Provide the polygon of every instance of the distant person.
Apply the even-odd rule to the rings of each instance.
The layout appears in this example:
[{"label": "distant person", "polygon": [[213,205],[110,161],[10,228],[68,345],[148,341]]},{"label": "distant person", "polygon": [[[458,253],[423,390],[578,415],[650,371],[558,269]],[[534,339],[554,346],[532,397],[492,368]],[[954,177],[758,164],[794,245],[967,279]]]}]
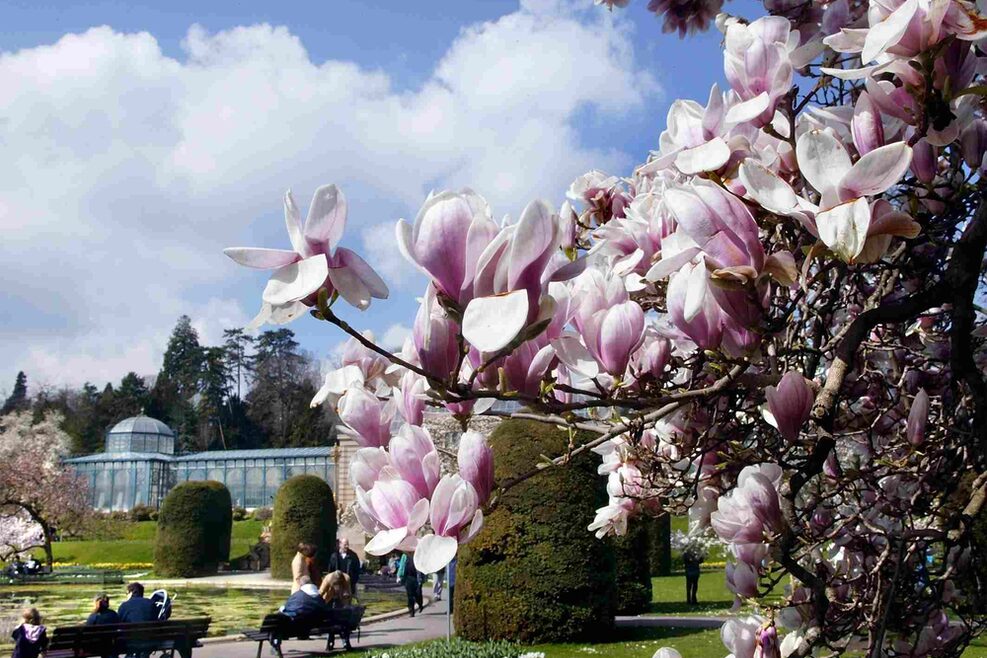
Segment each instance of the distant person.
[{"label": "distant person", "polygon": [[85,625],[99,625],[120,623],[120,618],[117,612],[110,608],[110,601],[107,593],[100,593],[94,597],[94,601],[93,610],[86,620]]},{"label": "distant person", "polygon": [[416,604],[418,612],[423,611],[423,600],[422,585],[419,573],[415,567],[413,558],[405,553],[400,559],[398,570],[400,581],[405,587],[409,612],[411,617],[414,617],[416,613]]},{"label": "distant person", "polygon": [[435,582],[433,586],[433,596],[434,600],[439,601],[441,600],[444,582],[445,581],[446,571],[445,567],[444,567],[435,573]]},{"label": "distant person", "polygon": [[156,621],[158,617],[158,612],[152,601],[144,597],[144,586],[138,582],[132,582],[127,585],[128,598],[119,606],[117,614],[121,623],[138,623]]},{"label": "distant person", "polygon": [[352,593],[356,593],[361,571],[361,563],[359,558],[354,552],[349,549],[349,544],[348,539],[344,537],[339,542],[339,547],[338,551],[334,552],[330,558],[328,572],[341,571],[348,576]]},{"label": "distant person", "polygon": [[[330,608],[336,610],[347,608],[352,605],[352,592],[348,575],[341,571],[336,570],[327,575],[320,588],[320,593]],[[350,643],[350,632],[348,628],[341,633],[345,650],[353,649]],[[335,638],[334,634],[330,632],[329,637],[329,649],[334,648]]]},{"label": "distant person", "polygon": [[31,575],[35,575],[39,572],[40,568],[40,564],[34,557],[32,553],[28,558],[24,565],[24,569],[26,574]]},{"label": "distant person", "polygon": [[11,634],[14,644],[12,658],[38,658],[47,648],[49,641],[46,632],[46,628],[41,623],[41,618],[37,608],[28,608],[22,612],[22,624],[15,628]]},{"label": "distant person", "polygon": [[702,560],[696,553],[691,550],[686,550],[683,554],[683,560],[685,568],[687,604],[698,604],[697,596],[698,584],[701,572],[700,565]]},{"label": "distant person", "polygon": [[298,545],[296,554],[291,562],[293,580],[291,594],[299,591],[301,587],[301,578],[307,577],[310,583],[320,582],[319,571],[316,561],[317,547],[313,544],[306,542],[301,542]]}]

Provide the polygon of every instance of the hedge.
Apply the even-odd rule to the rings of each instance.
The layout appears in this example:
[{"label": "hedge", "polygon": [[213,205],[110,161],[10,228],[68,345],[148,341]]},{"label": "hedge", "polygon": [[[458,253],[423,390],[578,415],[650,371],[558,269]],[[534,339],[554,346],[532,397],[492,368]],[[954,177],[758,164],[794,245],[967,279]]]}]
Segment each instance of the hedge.
[{"label": "hedge", "polygon": [[[483,531],[460,551],[455,596],[455,624],[458,634],[467,640],[504,639],[529,643],[600,639],[612,629],[615,610],[615,577],[613,553],[608,543],[599,540],[587,530],[596,509],[607,502],[593,456],[585,454],[565,467],[548,469],[507,491],[499,500],[497,508],[487,516]],[[565,451],[569,435],[551,426],[531,421],[508,420],[500,424],[489,439],[495,456],[496,477],[499,482],[530,469],[544,455],[559,455]],[[575,440],[580,443],[588,438],[582,435]]]},{"label": "hedge", "polygon": [[318,547],[317,562],[323,569],[328,566],[329,557],[335,549],[337,527],[336,512],[332,490],[324,480],[312,475],[300,475],[289,479],[281,486],[276,494],[272,522],[271,556],[271,572],[274,579],[291,579],[291,562],[295,555],[299,542],[309,542]]},{"label": "hedge", "polygon": [[652,587],[650,557],[651,548],[649,519],[636,519],[629,522],[627,535],[609,538],[614,552],[616,567],[616,613],[623,615],[634,615],[646,611],[652,601]]},{"label": "hedge", "polygon": [[154,568],[156,575],[166,577],[185,577],[211,575],[216,573],[220,564],[228,561],[232,531],[232,500],[229,490],[221,483],[214,481],[194,481],[179,484],[168,493],[161,506],[157,525],[154,552]]}]

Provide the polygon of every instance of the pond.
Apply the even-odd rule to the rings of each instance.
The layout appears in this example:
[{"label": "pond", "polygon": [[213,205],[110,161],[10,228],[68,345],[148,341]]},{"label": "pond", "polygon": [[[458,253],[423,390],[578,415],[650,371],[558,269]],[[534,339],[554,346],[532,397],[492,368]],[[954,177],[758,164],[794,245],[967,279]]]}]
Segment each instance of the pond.
[{"label": "pond", "polygon": [[[61,626],[83,624],[91,609],[92,601],[97,593],[105,591],[111,597],[111,606],[115,609],[126,597],[124,586],[111,586],[104,588],[97,585],[16,585],[12,586],[0,586],[0,648],[9,647],[11,631],[20,623],[19,618],[23,608],[31,606],[39,609],[49,629]],[[264,615],[277,609],[287,599],[287,590],[198,587],[182,587],[168,590],[174,598],[173,618],[212,616],[209,635],[223,635],[258,626]],[[367,606],[366,616],[399,609],[405,605],[404,591],[400,589],[400,594],[396,592],[361,592],[360,603]]]}]

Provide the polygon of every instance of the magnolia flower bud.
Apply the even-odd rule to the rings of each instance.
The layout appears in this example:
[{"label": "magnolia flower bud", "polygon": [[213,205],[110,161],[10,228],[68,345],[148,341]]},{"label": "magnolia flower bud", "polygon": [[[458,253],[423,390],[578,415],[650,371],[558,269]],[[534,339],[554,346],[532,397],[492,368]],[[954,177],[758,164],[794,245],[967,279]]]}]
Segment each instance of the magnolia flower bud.
[{"label": "magnolia flower bud", "polygon": [[906,435],[909,442],[915,446],[921,445],[924,441],[929,411],[929,397],[924,388],[921,388],[915,397],[911,406],[907,420],[906,427]]},{"label": "magnolia flower bud", "polygon": [[799,373],[795,371],[789,371],[782,378],[777,387],[771,386],[766,388],[767,409],[762,409],[762,414],[767,422],[778,429],[781,434],[788,440],[793,441],[797,438],[802,426],[809,417],[815,399],[815,395],[807,380]]}]

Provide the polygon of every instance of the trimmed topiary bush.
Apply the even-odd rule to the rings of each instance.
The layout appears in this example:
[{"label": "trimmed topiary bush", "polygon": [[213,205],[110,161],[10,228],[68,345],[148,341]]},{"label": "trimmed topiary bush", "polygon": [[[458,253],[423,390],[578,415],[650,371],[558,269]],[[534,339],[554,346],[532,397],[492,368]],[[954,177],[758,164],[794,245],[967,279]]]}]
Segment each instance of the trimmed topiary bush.
[{"label": "trimmed topiary bush", "polygon": [[229,490],[221,483],[213,481],[195,481],[180,484],[168,493],[160,508],[156,534],[154,557],[154,567],[156,575],[166,577],[188,577],[216,574],[219,564],[228,561],[232,528],[232,501]]},{"label": "trimmed topiary bush", "polygon": [[291,579],[291,562],[295,555],[300,542],[310,542],[318,547],[317,561],[323,568],[328,565],[329,556],[335,549],[337,527],[336,512],[332,490],[326,482],[314,475],[300,475],[287,480],[276,493],[272,524],[271,555],[271,577],[278,579]]},{"label": "trimmed topiary bush", "polygon": [[653,576],[669,576],[672,572],[671,527],[671,517],[668,513],[656,519],[641,519],[634,522],[647,525],[649,532],[650,569]]},{"label": "trimmed topiary bush", "polygon": [[[612,627],[615,610],[615,577],[613,553],[608,543],[597,539],[586,529],[594,517],[594,510],[607,502],[592,455],[585,454],[566,467],[548,469],[511,489],[500,498],[497,508],[488,515],[482,532],[461,551],[457,569],[454,613],[457,634],[468,640],[507,639],[528,643],[582,640],[604,636]],[[530,469],[544,455],[555,456],[565,452],[569,434],[538,422],[511,420],[500,424],[489,439],[494,453],[498,482]],[[578,444],[587,437],[577,437]]]},{"label": "trimmed topiary bush", "polygon": [[652,600],[652,587],[650,557],[651,546],[648,519],[636,519],[629,522],[627,535],[608,538],[614,552],[616,567],[616,613],[622,615],[638,614],[647,610]]}]

